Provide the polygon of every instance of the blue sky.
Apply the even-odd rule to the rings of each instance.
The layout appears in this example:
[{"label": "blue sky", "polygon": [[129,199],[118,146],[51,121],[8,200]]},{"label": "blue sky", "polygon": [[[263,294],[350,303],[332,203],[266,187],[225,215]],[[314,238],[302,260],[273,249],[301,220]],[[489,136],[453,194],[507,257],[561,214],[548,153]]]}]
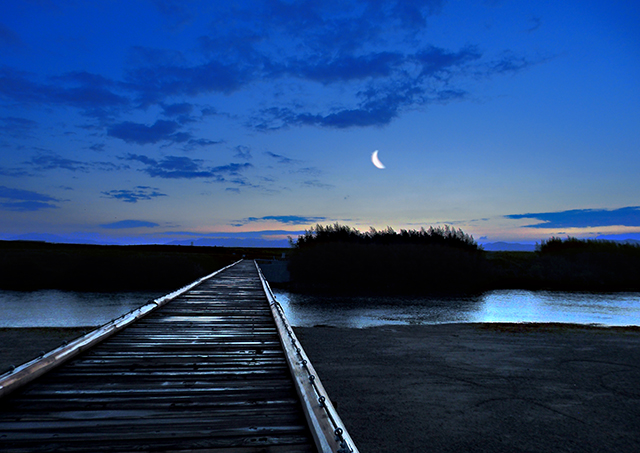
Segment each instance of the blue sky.
[{"label": "blue sky", "polygon": [[[4,4],[0,23],[0,239],[44,235],[89,242],[140,243],[220,238],[280,240],[319,223],[343,223],[363,230],[390,226],[397,230],[449,224],[463,229],[481,242],[506,241],[529,242],[560,235],[637,237],[640,232],[640,37],[640,7],[621,1],[348,1],[262,1],[224,2],[156,0],[136,1],[80,1],[28,0]],[[377,169],[370,160],[375,149],[386,168]]]}]

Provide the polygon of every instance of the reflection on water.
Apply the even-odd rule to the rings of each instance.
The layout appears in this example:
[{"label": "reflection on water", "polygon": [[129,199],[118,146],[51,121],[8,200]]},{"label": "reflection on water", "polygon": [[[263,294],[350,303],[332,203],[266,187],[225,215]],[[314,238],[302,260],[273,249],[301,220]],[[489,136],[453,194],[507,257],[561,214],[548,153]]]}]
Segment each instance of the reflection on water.
[{"label": "reflection on water", "polygon": [[150,299],[158,298],[162,293],[129,292],[107,293],[92,293],[52,290],[45,290],[26,292],[0,290],[0,327],[64,327],[87,326],[99,326],[119,316],[143,305]]},{"label": "reflection on water", "polygon": [[[432,298],[406,297],[333,297],[275,291],[276,298],[282,305],[291,324],[295,326],[327,325],[341,327],[365,327],[392,324],[433,324],[457,322],[562,322],[586,324],[621,325],[640,325],[640,293],[617,293],[603,294],[510,290],[499,290],[472,297]],[[0,327],[89,326],[101,325],[164,294],[160,293],[90,293],[50,290],[28,292],[0,291]]]},{"label": "reflection on water", "polygon": [[304,295],[275,290],[275,297],[283,307],[291,324],[297,326],[329,325],[339,327],[366,327],[393,324],[433,324],[459,322],[553,322],[612,325],[640,325],[640,293],[616,293],[604,294],[511,290],[495,290],[476,297],[459,298],[377,297],[346,297]]}]

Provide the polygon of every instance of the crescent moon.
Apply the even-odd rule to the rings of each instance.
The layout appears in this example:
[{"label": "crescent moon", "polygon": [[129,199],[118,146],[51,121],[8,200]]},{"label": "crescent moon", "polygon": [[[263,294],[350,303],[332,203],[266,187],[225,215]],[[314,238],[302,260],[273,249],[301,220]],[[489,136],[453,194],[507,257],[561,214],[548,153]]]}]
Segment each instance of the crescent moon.
[{"label": "crescent moon", "polygon": [[373,164],[379,169],[385,169],[385,167],[379,159],[378,156],[378,150],[375,150],[372,154],[371,159]]}]

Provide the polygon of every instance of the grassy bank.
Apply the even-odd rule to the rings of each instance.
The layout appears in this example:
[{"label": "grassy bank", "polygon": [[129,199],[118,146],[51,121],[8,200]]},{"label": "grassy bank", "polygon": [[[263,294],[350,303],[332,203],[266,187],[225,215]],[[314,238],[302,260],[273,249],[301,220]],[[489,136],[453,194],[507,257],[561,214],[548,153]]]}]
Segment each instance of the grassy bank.
[{"label": "grassy bank", "polygon": [[23,290],[48,289],[58,289],[84,291],[105,291],[170,290],[175,289],[244,257],[250,259],[280,257],[284,249],[207,247],[155,245],[133,246],[110,246],[67,244],[55,244],[26,241],[0,241],[0,289]]}]

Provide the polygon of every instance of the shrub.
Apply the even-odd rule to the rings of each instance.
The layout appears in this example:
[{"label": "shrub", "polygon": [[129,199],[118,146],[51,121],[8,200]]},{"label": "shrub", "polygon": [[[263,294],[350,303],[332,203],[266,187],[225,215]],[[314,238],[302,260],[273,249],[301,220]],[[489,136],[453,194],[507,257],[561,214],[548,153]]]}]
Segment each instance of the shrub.
[{"label": "shrub", "polygon": [[465,292],[474,290],[480,285],[484,254],[472,237],[448,226],[444,227],[415,230],[401,230],[399,234],[389,227],[379,232],[372,228],[364,234],[353,228],[337,224],[326,226],[319,225],[307,231],[295,241],[291,241],[295,249],[290,261],[290,271],[293,286],[343,292],[391,292],[414,293],[443,292]]}]

